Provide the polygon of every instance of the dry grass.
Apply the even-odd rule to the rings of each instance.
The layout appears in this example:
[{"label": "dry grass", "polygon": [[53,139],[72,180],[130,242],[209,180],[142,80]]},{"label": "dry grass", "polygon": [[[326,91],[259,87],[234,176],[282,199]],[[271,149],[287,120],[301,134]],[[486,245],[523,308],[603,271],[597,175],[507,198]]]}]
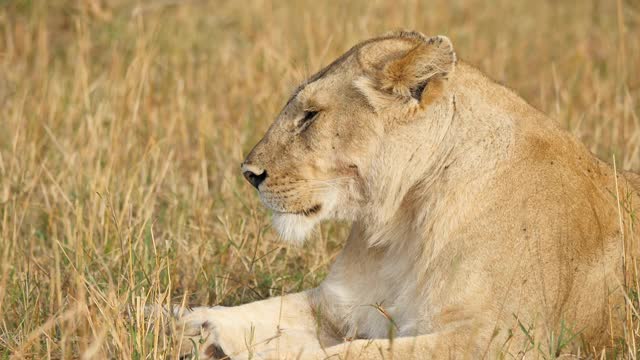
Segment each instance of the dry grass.
[{"label": "dry grass", "polygon": [[[345,227],[328,224],[303,248],[289,248],[275,242],[266,211],[238,172],[242,157],[261,136],[297,82],[359,41],[395,28],[413,28],[429,34],[448,34],[461,57],[507,85],[583,139],[596,154],[609,160],[615,154],[619,167],[640,170],[640,4],[636,0],[556,2],[494,1],[350,1],[129,1],[0,0],[0,358],[157,358],[175,353],[161,331],[152,332],[136,310],[146,303],[237,304],[314,286],[323,278],[345,235]],[[630,316],[627,339],[619,348],[619,356],[636,358],[638,322]],[[122,315],[134,308],[133,321]]]}]

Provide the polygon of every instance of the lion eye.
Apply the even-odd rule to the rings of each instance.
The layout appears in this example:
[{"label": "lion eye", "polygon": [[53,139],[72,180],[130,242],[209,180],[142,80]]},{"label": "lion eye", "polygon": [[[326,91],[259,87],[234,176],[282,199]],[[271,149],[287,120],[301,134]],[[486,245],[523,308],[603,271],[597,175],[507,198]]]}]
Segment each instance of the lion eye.
[{"label": "lion eye", "polygon": [[304,130],[311,122],[316,117],[319,112],[320,111],[305,111],[303,117],[299,120],[298,125],[301,129],[302,130]]},{"label": "lion eye", "polygon": [[303,116],[302,122],[307,122],[313,120],[318,113],[318,111],[305,111],[304,114],[304,118]]}]

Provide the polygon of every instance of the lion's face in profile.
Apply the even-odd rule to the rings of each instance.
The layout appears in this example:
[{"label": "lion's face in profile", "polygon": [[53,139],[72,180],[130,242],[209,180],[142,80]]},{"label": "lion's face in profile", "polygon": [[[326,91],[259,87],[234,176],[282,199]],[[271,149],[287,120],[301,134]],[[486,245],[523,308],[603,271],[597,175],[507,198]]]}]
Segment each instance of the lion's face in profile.
[{"label": "lion's face in profile", "polygon": [[352,85],[355,75],[344,71],[337,71],[307,84],[298,90],[281,112],[262,140],[258,143],[247,158],[243,168],[245,175],[258,190],[262,202],[273,211],[274,226],[284,238],[292,241],[304,239],[315,224],[324,219],[333,218],[351,218],[365,195],[362,172],[367,171],[369,164],[367,160],[373,156],[381,135],[374,111]]},{"label": "lion's face in profile", "polygon": [[[426,109],[441,94],[443,80],[455,65],[455,55],[448,39],[444,37],[426,38],[420,34],[400,32],[359,44],[299,86],[263,138],[248,155],[242,166],[244,175],[250,183],[258,189],[261,200],[273,213],[273,225],[285,240],[300,241],[306,238],[315,225],[325,219],[357,219],[361,214],[363,206],[379,190],[374,184],[382,178],[401,174],[389,174],[378,160],[389,155],[389,144],[403,140],[401,128]],[[396,152],[402,152],[403,146],[394,146]]]}]

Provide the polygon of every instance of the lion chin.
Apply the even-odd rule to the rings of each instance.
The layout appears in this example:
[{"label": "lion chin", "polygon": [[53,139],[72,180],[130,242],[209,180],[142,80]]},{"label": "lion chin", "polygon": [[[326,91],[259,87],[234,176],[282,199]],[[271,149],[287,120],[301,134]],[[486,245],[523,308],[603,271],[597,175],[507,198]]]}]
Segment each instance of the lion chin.
[{"label": "lion chin", "polygon": [[275,212],[273,214],[272,221],[273,227],[282,238],[286,242],[296,245],[302,245],[312,232],[317,222],[315,217],[311,218],[303,214]]}]

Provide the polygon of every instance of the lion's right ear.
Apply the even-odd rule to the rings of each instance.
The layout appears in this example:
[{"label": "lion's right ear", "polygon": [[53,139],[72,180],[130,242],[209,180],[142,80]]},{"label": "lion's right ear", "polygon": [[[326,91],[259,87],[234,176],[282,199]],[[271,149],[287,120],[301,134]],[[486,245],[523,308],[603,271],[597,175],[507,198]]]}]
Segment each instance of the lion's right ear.
[{"label": "lion's right ear", "polygon": [[367,97],[370,104],[377,110],[383,108],[405,104],[424,106],[428,105],[442,90],[443,82],[454,70],[456,63],[456,55],[450,40],[444,36],[438,36],[427,38],[419,33],[409,32],[402,32],[397,35],[382,39],[363,46],[358,52],[358,60],[366,75],[356,80],[355,86]]}]

